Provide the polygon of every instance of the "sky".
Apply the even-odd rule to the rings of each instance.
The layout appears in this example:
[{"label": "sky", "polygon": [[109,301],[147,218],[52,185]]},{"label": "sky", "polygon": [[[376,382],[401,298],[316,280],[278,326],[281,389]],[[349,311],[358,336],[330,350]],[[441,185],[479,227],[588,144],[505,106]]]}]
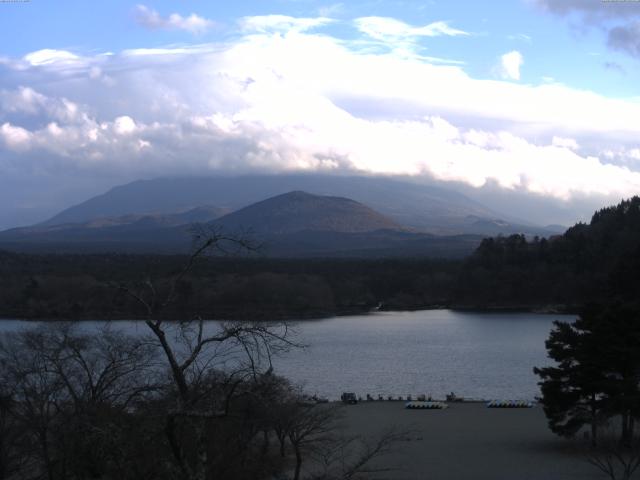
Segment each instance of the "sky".
[{"label": "sky", "polygon": [[594,208],[640,192],[640,2],[591,0],[506,0],[501,2],[382,0],[338,2],[309,0],[218,2],[197,0],[132,2],[117,0],[106,2],[0,0],[0,229],[40,221],[66,207],[128,181],[159,176],[295,172],[396,175],[458,189],[507,214],[542,223],[569,223],[586,218]]}]

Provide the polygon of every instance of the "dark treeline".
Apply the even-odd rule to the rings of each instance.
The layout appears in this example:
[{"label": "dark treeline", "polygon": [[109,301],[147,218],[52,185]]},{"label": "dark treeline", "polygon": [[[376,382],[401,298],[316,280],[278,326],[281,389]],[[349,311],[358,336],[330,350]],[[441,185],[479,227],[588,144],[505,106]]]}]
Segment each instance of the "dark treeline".
[{"label": "dark treeline", "polygon": [[[447,304],[450,299],[450,290],[456,279],[460,264],[452,261],[383,259],[379,260],[322,259],[288,260],[257,258],[202,258],[192,271],[178,283],[175,301],[162,313],[165,318],[185,318],[197,314],[207,318],[263,318],[312,317],[368,311],[382,303],[385,308],[410,309]],[[150,279],[159,290],[166,289],[175,273],[185,262],[184,256],[105,255],[35,255],[4,253],[0,255],[0,316],[11,318],[140,318],[144,313],[134,301],[119,292],[117,286],[122,283]]]},{"label": "dark treeline", "polygon": [[463,268],[466,278],[461,283],[456,300],[462,303],[473,303],[474,298],[482,299],[480,305],[550,305],[557,304],[574,307],[590,302],[606,303],[619,302],[637,302],[640,297],[640,285],[637,281],[637,274],[640,270],[640,197],[634,197],[617,205],[600,210],[593,215],[590,224],[579,223],[560,236],[530,241],[519,235],[485,239],[471,258],[467,260]]},{"label": "dark treeline", "polygon": [[[183,318],[198,314],[208,318],[301,318],[361,312],[380,307],[384,309],[412,309],[438,307],[493,309],[556,309],[574,311],[587,301],[633,301],[640,297],[640,284],[634,280],[640,268],[640,198],[636,197],[597,212],[589,224],[577,224],[561,236],[529,240],[520,235],[485,239],[473,255],[464,260],[412,259],[319,259],[205,258],[178,285],[174,304],[162,314],[168,318]],[[158,289],[166,288],[171,277],[186,260],[182,256],[102,254],[98,255],[34,255],[0,252],[0,316],[22,318],[139,318],[143,313],[135,302],[118,292],[117,284],[149,278]]]}]

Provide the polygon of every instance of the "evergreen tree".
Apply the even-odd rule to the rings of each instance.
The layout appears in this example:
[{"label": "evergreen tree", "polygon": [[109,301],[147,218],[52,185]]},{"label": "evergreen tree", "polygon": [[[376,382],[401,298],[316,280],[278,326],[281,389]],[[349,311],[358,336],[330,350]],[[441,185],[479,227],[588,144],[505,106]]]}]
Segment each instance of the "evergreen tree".
[{"label": "evergreen tree", "polygon": [[540,384],[542,395],[541,401],[551,430],[561,436],[571,437],[586,425],[590,425],[592,442],[596,444],[597,426],[602,416],[605,398],[604,388],[605,380],[597,361],[598,355],[598,346],[585,323],[579,320],[571,324],[563,322],[554,322],[555,327],[546,343],[549,357],[557,362],[556,367],[534,368],[534,372],[542,378]]},{"label": "evergreen tree", "polygon": [[638,312],[630,307],[620,306],[605,307],[590,306],[585,308],[580,317],[573,323],[557,322],[546,343],[549,357],[556,362],[556,367],[534,368],[534,372],[541,377],[542,404],[552,432],[570,437],[589,424],[591,430],[592,444],[596,443],[598,424],[612,416],[621,416],[621,441],[629,445],[633,435],[634,419],[640,412],[640,324]]}]

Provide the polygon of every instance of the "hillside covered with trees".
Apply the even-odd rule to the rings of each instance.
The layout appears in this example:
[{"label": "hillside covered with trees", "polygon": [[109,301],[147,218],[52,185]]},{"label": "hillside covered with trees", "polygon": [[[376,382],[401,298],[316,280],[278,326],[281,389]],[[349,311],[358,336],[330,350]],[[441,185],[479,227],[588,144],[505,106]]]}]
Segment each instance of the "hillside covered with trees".
[{"label": "hillside covered with trees", "polygon": [[550,305],[557,304],[575,306],[589,301],[594,302],[614,301],[635,302],[640,298],[640,286],[636,280],[640,265],[640,197],[633,197],[614,206],[597,211],[589,224],[579,223],[567,230],[565,234],[547,239],[536,238],[530,242],[520,235],[485,239],[471,258],[467,260],[462,268],[464,277],[461,282],[462,290],[457,292],[456,300],[462,304],[478,301],[479,305]]}]

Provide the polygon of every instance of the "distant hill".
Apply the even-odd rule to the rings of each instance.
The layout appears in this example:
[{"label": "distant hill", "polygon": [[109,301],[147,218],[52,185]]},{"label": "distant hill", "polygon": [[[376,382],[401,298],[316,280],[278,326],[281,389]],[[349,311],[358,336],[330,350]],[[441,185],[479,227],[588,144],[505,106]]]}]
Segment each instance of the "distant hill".
[{"label": "distant hill", "polygon": [[[151,227],[166,227],[209,222],[229,213],[228,209],[220,208],[212,206],[201,206],[181,212],[170,214],[130,214],[118,217],[98,217],[77,225],[82,227],[91,228],[102,228],[128,225],[142,228]],[[37,228],[56,228],[55,224],[50,226],[44,225],[34,227]]]},{"label": "distant hill", "polygon": [[497,228],[488,228],[486,224],[477,225],[469,221],[470,217],[491,222],[504,217],[461,194],[447,189],[386,177],[313,175],[257,175],[232,177],[164,178],[137,181],[111,189],[107,192],[64,210],[42,224],[47,225],[81,223],[101,217],[116,217],[131,214],[170,213],[204,205],[214,205],[231,210],[237,210],[264,199],[293,191],[303,191],[316,195],[345,197],[361,203],[379,212],[398,224],[428,233],[444,235],[471,234],[525,233],[531,235],[549,235],[557,232],[530,225],[525,221],[509,221]]},{"label": "distant hill", "polygon": [[4,238],[35,235],[55,235],[55,232],[63,232],[84,230],[96,232],[110,230],[116,232],[121,231],[142,230],[154,228],[163,228],[200,223],[210,222],[228,213],[227,209],[210,206],[201,206],[181,212],[170,214],[130,214],[114,217],[98,217],[80,222],[58,223],[45,223],[27,227],[14,228],[0,233],[0,238]]},{"label": "distant hill", "polygon": [[[470,254],[482,240],[481,236],[437,236],[408,229],[367,206],[347,198],[315,195],[299,191],[294,191],[261,201],[211,221],[201,223],[232,234],[250,232],[250,237],[262,246],[259,254],[281,257],[400,257],[414,256],[461,257]],[[191,245],[190,220],[207,219],[220,213],[220,209],[201,208],[174,215],[131,215],[99,218],[82,223],[70,223],[59,225],[43,225],[0,232],[0,247],[21,251],[66,253],[73,252],[186,253]]]},{"label": "distant hill", "polygon": [[143,253],[144,251],[167,253],[174,252],[185,245],[188,238],[187,229],[194,223],[207,223],[225,214],[227,210],[211,206],[202,206],[179,213],[162,215],[158,214],[132,214],[116,217],[102,217],[79,223],[53,224],[55,225],[42,224],[34,226],[11,229],[0,233],[0,242],[12,250],[81,252],[94,251],[114,251],[123,250]]},{"label": "distant hill", "polygon": [[470,215],[465,218],[460,228],[465,231],[487,236],[496,235],[508,235],[518,233],[530,236],[544,236],[556,235],[564,232],[567,228],[557,225],[550,225],[543,227],[533,227],[529,225],[524,225],[510,222],[497,218],[484,218],[474,215]]},{"label": "distant hill", "polygon": [[368,207],[351,199],[339,197],[313,195],[302,191],[295,191],[284,194],[256,203],[220,218],[214,223],[230,231],[246,228],[261,234],[280,235],[306,231],[340,232],[345,233],[368,232],[379,230],[403,230],[399,224]]}]

